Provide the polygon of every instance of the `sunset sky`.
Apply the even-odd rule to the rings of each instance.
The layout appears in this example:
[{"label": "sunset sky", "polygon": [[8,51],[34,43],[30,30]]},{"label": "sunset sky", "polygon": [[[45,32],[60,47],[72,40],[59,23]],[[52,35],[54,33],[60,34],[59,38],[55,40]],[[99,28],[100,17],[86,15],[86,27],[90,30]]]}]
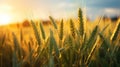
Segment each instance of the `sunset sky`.
[{"label": "sunset sky", "polygon": [[[86,7],[86,15],[90,18],[92,19],[96,17],[96,16],[103,15],[103,14],[111,16],[114,15],[119,15],[120,13],[120,0],[0,0],[0,22],[4,21],[5,22],[9,21],[15,22],[17,21],[21,21],[27,18],[27,19],[36,18],[44,19],[48,19],[49,14],[50,15],[54,17],[55,18],[62,18],[77,17],[77,11],[79,7]],[[6,21],[5,20],[4,18],[7,18]]]}]

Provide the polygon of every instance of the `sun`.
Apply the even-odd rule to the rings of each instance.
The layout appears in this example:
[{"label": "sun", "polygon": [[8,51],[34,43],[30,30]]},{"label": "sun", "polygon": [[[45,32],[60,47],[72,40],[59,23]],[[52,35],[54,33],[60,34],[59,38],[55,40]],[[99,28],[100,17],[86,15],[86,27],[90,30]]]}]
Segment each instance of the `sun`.
[{"label": "sun", "polygon": [[0,25],[5,25],[10,23],[12,18],[9,14],[0,14]]},{"label": "sun", "polygon": [[0,25],[3,25],[10,24],[10,22],[11,22],[13,17],[12,16],[12,12],[11,14],[12,8],[10,5],[1,4],[3,5],[0,5]]}]

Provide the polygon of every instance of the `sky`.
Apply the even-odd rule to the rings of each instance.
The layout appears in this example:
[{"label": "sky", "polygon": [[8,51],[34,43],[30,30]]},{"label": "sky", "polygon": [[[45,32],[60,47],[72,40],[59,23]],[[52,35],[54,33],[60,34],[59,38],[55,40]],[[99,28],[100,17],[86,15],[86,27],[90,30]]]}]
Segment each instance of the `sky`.
[{"label": "sky", "polygon": [[86,2],[87,10],[87,15],[91,18],[95,18],[95,17],[103,15],[112,16],[120,15],[120,0],[89,0],[89,2]]},{"label": "sky", "polygon": [[[25,19],[29,19],[33,18],[38,19],[48,19],[50,15],[51,16],[57,19],[58,18],[72,18],[77,17],[77,12],[78,8],[85,8],[84,11],[85,14],[91,19],[93,19],[97,17],[97,16],[104,15],[112,16],[115,15],[120,15],[120,0],[0,0],[0,13],[1,17],[4,15],[9,15],[8,17],[11,17],[11,21],[20,21]],[[6,17],[8,16],[4,16]]]}]

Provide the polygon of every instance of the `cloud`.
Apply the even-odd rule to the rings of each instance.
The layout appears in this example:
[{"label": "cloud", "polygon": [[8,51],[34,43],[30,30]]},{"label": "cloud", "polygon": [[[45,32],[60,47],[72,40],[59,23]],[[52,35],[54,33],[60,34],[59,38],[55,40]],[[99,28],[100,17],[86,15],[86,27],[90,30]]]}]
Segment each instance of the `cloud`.
[{"label": "cloud", "polygon": [[60,8],[73,8],[77,6],[77,5],[73,3],[61,2],[63,3],[59,3],[58,6]]},{"label": "cloud", "polygon": [[118,12],[116,9],[110,8],[106,8],[104,11],[107,13],[113,13]]},{"label": "cloud", "polygon": [[94,19],[98,16],[104,15],[104,14],[108,16],[120,15],[120,3],[119,5],[120,1],[120,0],[91,0],[86,2],[87,12],[87,16],[92,19]]},{"label": "cloud", "polygon": [[120,15],[120,9],[110,8],[106,8],[103,10],[105,11],[103,12],[109,16],[116,15]]}]

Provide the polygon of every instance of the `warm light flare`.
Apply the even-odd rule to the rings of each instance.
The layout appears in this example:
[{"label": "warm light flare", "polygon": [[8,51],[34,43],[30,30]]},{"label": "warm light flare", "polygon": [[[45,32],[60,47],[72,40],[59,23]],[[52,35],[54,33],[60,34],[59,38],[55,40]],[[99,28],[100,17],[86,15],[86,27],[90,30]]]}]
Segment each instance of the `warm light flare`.
[{"label": "warm light flare", "polygon": [[10,23],[12,19],[12,17],[8,14],[0,14],[0,25],[5,25]]},{"label": "warm light flare", "polygon": [[13,17],[11,16],[13,16],[11,12],[12,8],[11,6],[7,5],[0,5],[0,25],[3,25],[10,24],[10,22],[12,22]]}]

